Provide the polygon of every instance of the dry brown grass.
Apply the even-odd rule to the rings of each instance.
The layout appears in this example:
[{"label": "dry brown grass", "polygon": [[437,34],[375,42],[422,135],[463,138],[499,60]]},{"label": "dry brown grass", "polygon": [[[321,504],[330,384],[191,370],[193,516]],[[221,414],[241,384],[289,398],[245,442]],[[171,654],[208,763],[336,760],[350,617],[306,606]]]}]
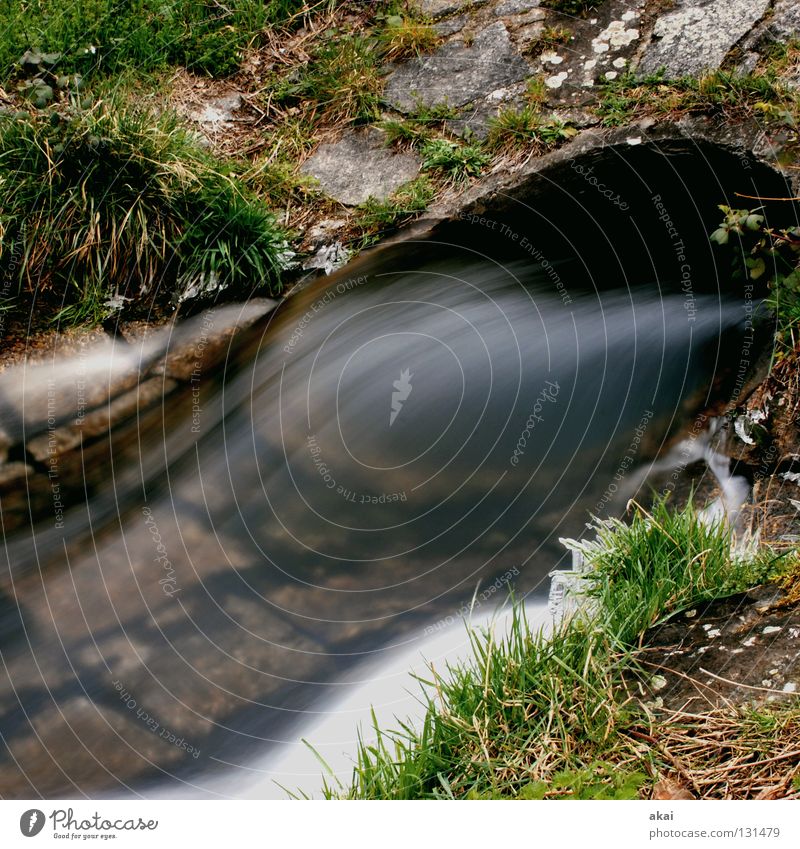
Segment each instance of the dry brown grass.
[{"label": "dry brown grass", "polygon": [[700,713],[676,712],[653,719],[649,743],[665,766],[662,776],[685,788],[698,799],[800,799],[800,707],[762,708],[757,712],[744,708],[726,707]]}]

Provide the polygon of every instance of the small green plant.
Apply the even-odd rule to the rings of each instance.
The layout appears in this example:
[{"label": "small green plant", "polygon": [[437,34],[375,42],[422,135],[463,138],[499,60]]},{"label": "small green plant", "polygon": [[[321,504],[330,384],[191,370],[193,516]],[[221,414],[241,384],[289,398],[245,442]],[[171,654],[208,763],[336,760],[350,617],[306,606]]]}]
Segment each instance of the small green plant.
[{"label": "small green plant", "polygon": [[[260,284],[275,292],[286,238],[270,215],[230,169],[206,154],[172,116],[156,118],[142,111],[100,103],[86,109],[75,104],[68,110],[0,115],[0,269],[13,269],[16,294],[35,291],[68,309],[61,317],[72,320],[95,320],[127,299],[149,298],[149,303],[164,303],[186,285],[226,287],[248,291]],[[13,263],[20,254],[26,261]]]},{"label": "small green plant", "polygon": [[435,196],[435,188],[428,178],[424,175],[403,186],[385,201],[377,201],[372,197],[356,209],[355,225],[358,239],[363,247],[373,243],[381,236],[399,227],[425,210]]},{"label": "small green plant", "polygon": [[541,4],[543,7],[569,15],[574,16],[581,16],[599,7],[605,0],[544,0]]},{"label": "small green plant", "polygon": [[502,110],[496,118],[492,119],[487,140],[488,147],[497,152],[510,152],[522,149],[541,151],[549,149],[574,136],[577,132],[574,128],[555,118],[543,120],[539,113],[528,105],[520,110],[510,108]]},{"label": "small green plant", "polygon": [[532,53],[539,53],[544,51],[553,49],[561,45],[568,44],[572,37],[572,31],[566,27],[558,26],[548,26],[543,28],[539,36],[527,47],[527,52]]},{"label": "small green plant", "polygon": [[548,90],[544,78],[538,75],[528,79],[526,87],[525,98],[529,106],[537,110],[541,110],[548,100]]},{"label": "small green plant", "polygon": [[386,120],[379,125],[386,133],[388,144],[399,144],[414,148],[419,147],[431,139],[431,134],[429,128],[413,120]]},{"label": "small green plant", "polygon": [[777,229],[768,226],[761,209],[735,209],[722,205],[720,209],[725,217],[720,225],[710,236],[711,241],[721,246],[733,245],[733,275],[735,279],[765,280],[770,290],[768,305],[775,311],[778,321],[778,340],[792,348],[796,345],[796,330],[800,325],[800,227]]},{"label": "small green plant", "polygon": [[463,144],[440,138],[427,141],[422,148],[423,161],[422,165],[423,169],[440,173],[449,181],[453,183],[462,183],[480,174],[490,161],[490,157],[476,146],[471,144]]},{"label": "small green plant", "polygon": [[497,791],[482,793],[471,791],[465,796],[466,800],[499,800],[513,798],[520,800],[564,799],[581,800],[629,800],[639,798],[641,788],[648,780],[648,776],[642,772],[630,772],[618,766],[599,761],[584,767],[562,770],[554,775],[551,782],[535,781],[522,785],[517,794],[511,797]]}]

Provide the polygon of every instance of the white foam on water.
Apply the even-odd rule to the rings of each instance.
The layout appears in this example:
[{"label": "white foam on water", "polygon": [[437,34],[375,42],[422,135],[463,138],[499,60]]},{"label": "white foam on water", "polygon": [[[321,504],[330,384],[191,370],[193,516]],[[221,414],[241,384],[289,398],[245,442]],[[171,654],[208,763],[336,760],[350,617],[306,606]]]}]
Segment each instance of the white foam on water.
[{"label": "white foam on water", "polygon": [[[501,609],[462,620],[431,635],[421,633],[411,649],[408,645],[382,652],[380,660],[363,663],[350,677],[353,686],[340,698],[316,713],[315,718],[297,729],[293,739],[280,744],[268,753],[239,766],[228,764],[221,777],[205,782],[195,780],[195,786],[202,783],[211,794],[242,799],[287,799],[287,790],[296,795],[321,798],[324,772],[329,785],[338,779],[345,787],[350,784],[360,731],[363,740],[368,743],[375,740],[372,711],[381,730],[397,728],[396,717],[419,728],[425,712],[421,697],[422,685],[413,676],[429,680],[431,664],[438,674],[446,675],[447,667],[471,660],[472,650],[467,629],[490,629],[498,641],[508,634],[513,618],[512,608],[508,604]],[[545,602],[525,604],[525,614],[532,632],[551,629],[553,620]],[[192,788],[185,786],[182,793],[177,787],[158,788],[151,798],[177,798],[191,794]],[[310,746],[314,749],[330,768],[332,775],[326,772]]]}]

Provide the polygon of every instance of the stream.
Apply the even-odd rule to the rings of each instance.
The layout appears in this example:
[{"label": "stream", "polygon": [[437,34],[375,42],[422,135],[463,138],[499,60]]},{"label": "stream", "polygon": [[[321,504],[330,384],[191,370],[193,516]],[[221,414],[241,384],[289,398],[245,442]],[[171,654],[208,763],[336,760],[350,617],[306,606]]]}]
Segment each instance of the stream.
[{"label": "stream", "polygon": [[[695,292],[689,309],[678,279],[592,286],[575,257],[565,256],[547,267],[521,258],[501,261],[469,246],[433,241],[388,245],[292,296],[245,339],[223,371],[200,376],[194,402],[172,412],[168,431],[142,434],[137,463],[162,469],[134,483],[113,469],[107,490],[70,511],[64,530],[41,529],[7,539],[3,608],[0,728],[7,746],[0,773],[3,797],[110,795],[273,795],[265,785],[311,788],[308,764],[295,763],[301,736],[316,739],[330,757],[355,751],[356,723],[370,703],[406,710],[395,694],[414,683],[399,672],[423,656],[441,663],[467,648],[463,616],[487,623],[512,591],[540,619],[550,571],[566,561],[560,538],[581,535],[590,513],[619,513],[621,493],[691,420],[735,367],[745,328],[742,298]],[[353,718],[348,737],[341,720],[332,734],[319,725],[334,716]]]}]

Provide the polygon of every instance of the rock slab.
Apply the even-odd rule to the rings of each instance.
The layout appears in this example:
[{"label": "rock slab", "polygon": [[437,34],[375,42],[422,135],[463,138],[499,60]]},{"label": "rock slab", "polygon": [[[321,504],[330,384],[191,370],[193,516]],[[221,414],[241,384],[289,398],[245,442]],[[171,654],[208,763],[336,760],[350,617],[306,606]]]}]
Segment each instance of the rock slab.
[{"label": "rock slab", "polygon": [[397,152],[387,147],[385,133],[373,128],[363,131],[350,132],[337,142],[322,145],[301,167],[301,173],[315,177],[326,194],[348,207],[361,204],[371,197],[383,201],[401,186],[418,175],[421,163],[420,158],[414,154]]},{"label": "rock slab", "polygon": [[771,18],[767,25],[768,32],[776,39],[785,41],[800,37],[800,3],[796,0],[776,0]]},{"label": "rock slab", "polygon": [[415,5],[420,12],[432,19],[435,20],[460,11],[485,5],[489,0],[416,0]]},{"label": "rock slab", "polygon": [[652,41],[647,48],[638,69],[640,74],[651,74],[664,67],[667,78],[675,78],[687,75],[697,75],[718,69],[728,53],[758,22],[770,7],[770,0],[709,0],[683,6],[658,18],[653,31]]},{"label": "rock slab", "polygon": [[445,105],[459,107],[490,94],[494,91],[524,79],[532,73],[530,67],[515,49],[503,22],[496,22],[479,33],[469,47],[460,41],[449,42],[429,56],[412,59],[397,67],[388,78],[384,96],[386,103],[401,112],[410,113],[422,106]]}]

